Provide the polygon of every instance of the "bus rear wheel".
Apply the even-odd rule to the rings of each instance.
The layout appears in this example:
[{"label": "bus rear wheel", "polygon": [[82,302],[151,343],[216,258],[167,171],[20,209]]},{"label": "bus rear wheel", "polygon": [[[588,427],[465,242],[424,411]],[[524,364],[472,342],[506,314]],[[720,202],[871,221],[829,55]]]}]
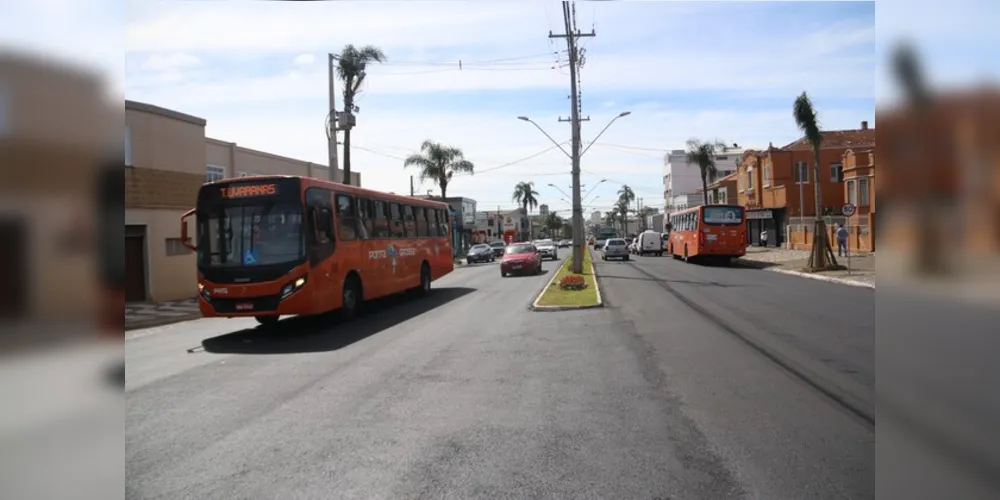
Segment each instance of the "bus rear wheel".
[{"label": "bus rear wheel", "polygon": [[421,295],[425,295],[430,292],[431,288],[431,275],[429,266],[426,262],[421,265],[420,285],[417,292]]}]

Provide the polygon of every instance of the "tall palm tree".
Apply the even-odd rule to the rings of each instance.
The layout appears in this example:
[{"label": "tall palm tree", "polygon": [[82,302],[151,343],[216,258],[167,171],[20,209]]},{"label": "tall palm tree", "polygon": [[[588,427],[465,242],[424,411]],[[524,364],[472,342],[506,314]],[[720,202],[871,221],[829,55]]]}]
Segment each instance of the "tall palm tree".
[{"label": "tall palm tree", "polygon": [[[366,69],[368,64],[385,62],[386,56],[379,48],[369,45],[358,48],[351,44],[347,44],[336,58],[338,62],[336,70],[338,76],[344,83],[343,97],[344,101],[344,110],[352,115],[359,112],[359,108],[355,103],[367,76]],[[350,184],[351,176],[351,125],[344,129],[343,150],[343,169],[344,173],[343,184]]]},{"label": "tall palm tree", "polygon": [[531,210],[538,206],[538,201],[537,197],[539,194],[534,188],[534,183],[529,181],[525,182],[521,181],[516,185],[512,195],[512,201],[516,202],[520,205],[529,224],[528,234],[531,235],[531,228],[530,226],[531,220],[528,216]]},{"label": "tall palm tree", "polygon": [[618,213],[618,208],[613,208],[605,214],[604,219],[604,225],[611,227],[616,227],[619,220]]},{"label": "tall palm tree", "polygon": [[465,159],[462,151],[458,148],[446,146],[426,139],[421,146],[421,153],[411,155],[404,160],[404,168],[412,166],[420,167],[420,181],[431,180],[437,184],[440,189],[442,199],[446,198],[447,188],[455,173],[474,173],[475,167],[473,163]]},{"label": "tall palm tree", "polygon": [[827,268],[829,264],[837,265],[836,259],[829,244],[825,222],[822,217],[822,205],[820,183],[820,149],[822,144],[823,136],[819,126],[817,114],[807,93],[803,92],[795,99],[793,107],[793,115],[796,123],[813,149],[814,159],[813,176],[815,215],[812,250],[809,262],[809,267],[814,270]]},{"label": "tall palm tree", "polygon": [[698,165],[703,188],[703,205],[710,205],[708,183],[714,182],[718,174],[718,169],[716,163],[716,158],[718,154],[724,152],[726,148],[726,144],[719,140],[711,141],[701,141],[693,138],[687,141],[688,148],[686,154],[687,162]]},{"label": "tall palm tree", "polygon": [[624,205],[626,208],[626,213],[631,204],[631,203],[635,201],[636,197],[634,192],[632,188],[627,185],[622,185],[618,192],[619,200],[620,202],[624,201]]},{"label": "tall palm tree", "polygon": [[626,198],[620,198],[615,208],[619,219],[622,224],[623,231],[622,232],[622,237],[626,237],[628,232],[628,222],[629,206],[628,202]]}]

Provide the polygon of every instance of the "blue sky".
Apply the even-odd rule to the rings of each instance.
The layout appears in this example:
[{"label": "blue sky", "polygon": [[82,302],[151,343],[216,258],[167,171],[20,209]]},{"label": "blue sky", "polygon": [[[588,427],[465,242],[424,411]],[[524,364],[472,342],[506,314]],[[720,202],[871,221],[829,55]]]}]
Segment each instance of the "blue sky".
[{"label": "blue sky", "polygon": [[[569,112],[567,70],[551,68],[565,60],[565,44],[546,35],[563,30],[559,2],[210,2],[94,1],[48,0],[15,4],[13,13],[0,20],[0,42],[35,48],[103,68],[113,88],[131,98],[207,118],[209,135],[259,150],[325,163],[326,54],[347,44],[374,44],[385,50],[390,62],[371,69],[354,135],[354,166],[367,186],[398,192],[408,191],[410,174],[399,161],[427,138],[461,147],[483,174],[456,180],[448,192],[476,198],[485,206],[508,205],[515,182],[535,181],[545,203],[565,209],[550,181],[567,188],[569,161],[557,150],[499,170],[485,171],[550,148],[550,142],[529,124],[516,120],[517,115],[529,115],[559,141],[569,139],[569,126],[556,120]],[[917,35],[942,82],[974,79],[983,72],[996,75],[996,63],[985,55],[1000,44],[988,21],[999,9],[989,0],[954,0],[944,10],[939,2],[889,0],[873,2],[579,2],[576,17],[581,30],[596,29],[597,37],[583,40],[587,61],[581,73],[586,142],[614,116],[627,109],[633,114],[616,122],[583,159],[585,184],[608,178],[594,193],[610,203],[620,183],[628,183],[650,204],[662,204],[662,151],[683,147],[686,138],[717,138],[753,147],[787,143],[797,137],[790,106],[798,92],[809,91],[827,129],[857,127],[863,119],[874,123],[874,102],[890,102],[894,94],[883,63],[889,43],[907,35]],[[959,25],[956,16],[978,13]]]}]

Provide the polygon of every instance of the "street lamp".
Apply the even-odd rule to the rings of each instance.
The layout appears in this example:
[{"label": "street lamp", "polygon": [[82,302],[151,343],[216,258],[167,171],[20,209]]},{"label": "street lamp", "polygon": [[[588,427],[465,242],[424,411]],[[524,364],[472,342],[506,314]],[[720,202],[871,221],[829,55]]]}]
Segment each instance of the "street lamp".
[{"label": "street lamp", "polygon": [[602,179],[596,183],[595,184],[581,199],[585,199],[588,195],[592,193],[596,187],[602,183],[603,183],[608,179]]},{"label": "street lamp", "polygon": [[553,188],[560,192],[562,194],[566,196],[571,198],[571,196],[563,191],[563,190],[554,184],[553,183],[549,183],[548,186]]},{"label": "street lamp", "polygon": [[588,145],[580,154],[581,158],[603,134],[615,121],[631,114],[631,111],[624,111],[612,119],[608,123],[601,131]]},{"label": "street lamp", "polygon": [[568,157],[572,159],[572,155],[565,150],[560,143],[556,141],[541,127],[535,122],[526,116],[517,116],[518,119],[532,124]]}]

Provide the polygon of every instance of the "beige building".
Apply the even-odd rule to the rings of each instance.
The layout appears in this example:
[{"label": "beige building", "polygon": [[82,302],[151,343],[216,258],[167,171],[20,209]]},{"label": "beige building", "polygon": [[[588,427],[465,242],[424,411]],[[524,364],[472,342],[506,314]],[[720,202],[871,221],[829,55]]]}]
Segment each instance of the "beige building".
[{"label": "beige building", "polygon": [[[194,206],[199,187],[204,183],[232,177],[268,174],[297,175],[328,179],[329,167],[240,147],[235,143],[205,137],[205,119],[148,104],[125,100],[125,253],[126,301],[167,301],[193,297],[196,292],[196,276],[195,255],[180,243],[180,216]],[[360,185],[360,175],[352,172],[352,185]],[[338,179],[344,174],[338,170]]]}]

